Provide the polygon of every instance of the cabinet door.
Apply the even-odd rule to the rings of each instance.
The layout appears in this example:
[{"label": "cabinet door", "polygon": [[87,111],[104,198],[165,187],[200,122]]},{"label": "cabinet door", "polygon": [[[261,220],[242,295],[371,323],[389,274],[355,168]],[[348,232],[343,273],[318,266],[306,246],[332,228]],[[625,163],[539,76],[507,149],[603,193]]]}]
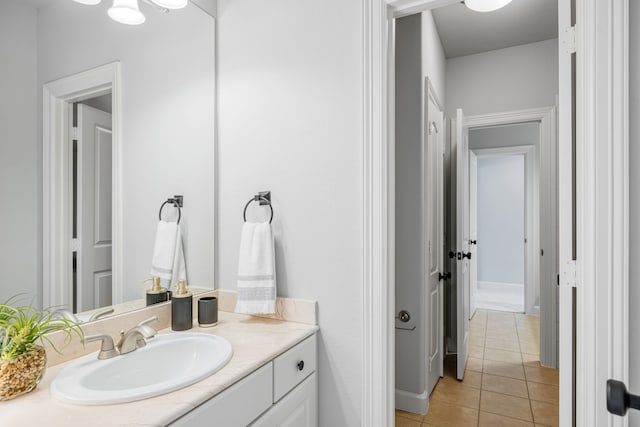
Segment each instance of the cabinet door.
[{"label": "cabinet door", "polygon": [[283,398],[261,417],[250,426],[254,427],[316,427],[318,423],[317,416],[317,385],[316,374],[315,372]]},{"label": "cabinet door", "polygon": [[273,371],[271,361],[269,363],[213,398],[199,406],[171,424],[170,427],[214,427],[218,426],[231,427],[245,427],[259,415],[272,406]]}]

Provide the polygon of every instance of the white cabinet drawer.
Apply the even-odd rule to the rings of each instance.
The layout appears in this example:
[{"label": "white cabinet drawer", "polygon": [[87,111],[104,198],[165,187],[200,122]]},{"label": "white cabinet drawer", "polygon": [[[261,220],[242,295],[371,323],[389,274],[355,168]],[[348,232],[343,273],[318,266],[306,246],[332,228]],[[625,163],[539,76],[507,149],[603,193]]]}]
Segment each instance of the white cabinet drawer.
[{"label": "white cabinet drawer", "polygon": [[273,363],[274,367],[273,398],[274,403],[278,401],[298,384],[316,370],[316,335],[314,334],[285,353],[276,358]]},{"label": "white cabinet drawer", "polygon": [[244,427],[248,425],[260,415],[272,406],[273,374],[272,363],[270,362],[245,378],[172,423],[169,427],[213,427],[217,426],[232,427]]}]

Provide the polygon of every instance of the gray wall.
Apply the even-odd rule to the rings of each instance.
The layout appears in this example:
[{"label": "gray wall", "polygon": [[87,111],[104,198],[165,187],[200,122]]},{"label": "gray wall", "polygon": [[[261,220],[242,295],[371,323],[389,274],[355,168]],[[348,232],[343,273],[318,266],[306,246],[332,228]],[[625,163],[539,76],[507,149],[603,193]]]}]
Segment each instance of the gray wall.
[{"label": "gray wall", "polygon": [[[640,274],[640,224],[638,220],[640,216],[640,170],[637,166],[640,162],[640,122],[638,118],[640,114],[640,1],[629,1],[630,16],[629,29],[630,68],[629,72],[630,86],[629,96],[630,108],[629,114],[630,120],[629,146],[630,180],[630,232],[629,241],[630,251],[629,258],[630,269],[629,273],[630,281],[629,285],[630,341],[629,357],[630,363],[630,381],[628,385],[631,392],[636,394],[640,393],[640,364],[636,362],[640,359],[640,334],[636,325],[640,325],[640,282],[638,278]],[[640,412],[632,410],[629,413],[629,426],[640,426]]]},{"label": "gray wall", "polygon": [[524,285],[524,271],[525,185],[524,181],[525,169],[523,154],[500,156],[480,157],[477,164],[478,212],[477,222],[478,238],[477,252],[478,256],[478,282],[497,282]]},{"label": "gray wall", "polygon": [[455,118],[455,110],[462,107],[466,115],[473,115],[555,105],[556,94],[558,93],[558,56],[557,39],[545,41],[472,55],[448,59],[446,63],[446,117]]},{"label": "gray wall", "polygon": [[[362,143],[363,139],[362,92],[362,2],[354,1],[220,0],[218,4],[218,197],[218,283],[221,289],[235,289],[243,204],[260,190],[271,190],[275,212],[273,226],[276,243],[278,295],[317,300],[319,309],[319,417],[321,426],[359,426],[361,417],[362,271]],[[254,217],[267,214],[254,209],[248,214]]]},{"label": "gray wall", "polygon": [[396,20],[396,56],[395,73],[396,81],[395,170],[396,174],[395,181],[395,240],[395,286],[396,312],[405,309],[414,317],[411,326],[417,326],[413,331],[398,330],[396,334],[396,388],[402,390],[419,394],[425,389],[425,376],[420,364],[425,332],[422,328],[424,288],[422,237],[422,220],[423,216],[421,175],[422,161],[422,114],[423,108],[422,85],[422,16],[418,14]]},{"label": "gray wall", "polygon": [[2,203],[0,210],[0,221],[2,240],[0,244],[0,269],[3,283],[0,287],[0,302],[4,302],[10,297],[21,291],[26,293],[27,303],[32,298],[35,305],[41,306],[42,296],[39,289],[41,266],[41,252],[38,231],[41,227],[41,218],[38,214],[41,197],[38,193],[40,164],[36,161],[38,152],[36,119],[38,94],[36,85],[37,41],[36,36],[37,14],[35,9],[22,1],[0,1],[0,55],[2,67],[2,77],[0,81],[0,174],[0,199]]}]

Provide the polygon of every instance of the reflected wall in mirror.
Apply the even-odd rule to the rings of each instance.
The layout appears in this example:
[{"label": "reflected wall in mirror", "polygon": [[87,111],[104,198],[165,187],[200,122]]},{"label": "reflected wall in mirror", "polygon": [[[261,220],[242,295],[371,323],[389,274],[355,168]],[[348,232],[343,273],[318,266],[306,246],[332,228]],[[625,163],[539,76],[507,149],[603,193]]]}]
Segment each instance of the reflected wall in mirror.
[{"label": "reflected wall in mirror", "polygon": [[[4,231],[0,246],[0,269],[4,283],[0,288],[0,302],[20,292],[25,300],[40,308],[47,305],[44,289],[63,286],[76,296],[75,307],[84,310],[111,303],[134,308],[144,303],[144,280],[149,278],[159,207],[167,198],[177,194],[185,196],[181,223],[188,281],[191,287],[212,289],[214,280],[214,167],[215,19],[191,1],[186,8],[165,13],[141,4],[147,19],[143,25],[133,27],[113,22],[106,13],[111,1],[88,7],[70,0],[0,0],[0,92],[4,94],[0,102],[0,196],[3,200],[0,219]],[[73,217],[58,218],[46,212],[50,201],[42,197],[60,197],[47,191],[51,184],[44,159],[70,165],[63,173],[74,180],[73,148],[66,159],[48,159],[44,145],[43,87],[48,84],[107,65],[119,63],[118,109],[114,104],[114,139],[119,138],[120,152],[105,150],[109,126],[101,125],[92,129],[102,129],[100,156],[94,155],[87,173],[106,168],[108,155],[115,154],[112,180],[105,181],[106,174],[100,174],[102,185],[92,184],[94,191],[83,196],[87,204],[103,208],[102,218],[113,213],[113,221],[105,220],[92,225],[94,242],[100,242],[106,260],[114,255],[112,280],[109,264],[97,266],[84,281],[94,286],[81,302],[71,280],[63,284],[50,282],[42,270],[49,257],[42,249],[50,242],[50,229],[63,229],[60,220],[73,224]],[[69,97],[65,101],[72,110],[93,111],[110,109],[111,88],[102,88],[91,96]],[[79,257],[70,244],[75,236],[72,231],[65,238],[73,252],[58,259],[69,259],[69,265],[54,267],[74,269],[73,259]],[[73,133],[69,131],[68,144],[73,147]],[[71,196],[67,210],[74,210]],[[165,209],[167,220],[173,214]],[[65,303],[66,308],[73,309],[72,303]],[[78,196],[85,191],[77,187]]]}]

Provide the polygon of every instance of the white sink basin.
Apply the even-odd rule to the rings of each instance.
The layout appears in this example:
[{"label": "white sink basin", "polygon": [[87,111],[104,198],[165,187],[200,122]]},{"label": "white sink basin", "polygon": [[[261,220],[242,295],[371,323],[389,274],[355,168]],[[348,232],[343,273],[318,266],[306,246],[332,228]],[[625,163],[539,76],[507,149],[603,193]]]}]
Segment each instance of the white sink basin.
[{"label": "white sink basin", "polygon": [[193,384],[209,376],[226,365],[233,355],[230,343],[224,338],[214,335],[198,333],[170,333],[158,335],[149,340],[146,346],[130,353],[105,360],[97,360],[97,352],[78,359],[64,368],[53,381],[50,389],[53,396],[65,402],[82,405],[98,405],[130,402],[164,394]]}]

